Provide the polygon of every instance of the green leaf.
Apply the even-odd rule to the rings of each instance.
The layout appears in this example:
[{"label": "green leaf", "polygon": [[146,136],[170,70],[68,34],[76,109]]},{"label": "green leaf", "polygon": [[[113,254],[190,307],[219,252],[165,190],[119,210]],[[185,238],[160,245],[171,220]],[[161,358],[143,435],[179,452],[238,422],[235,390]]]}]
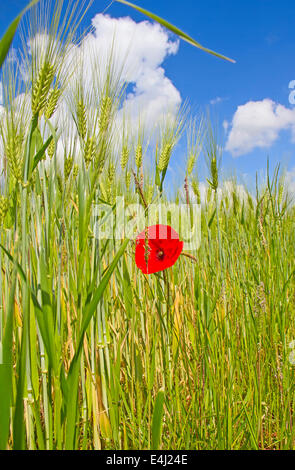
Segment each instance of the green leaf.
[{"label": "green leaf", "polygon": [[23,323],[21,333],[21,340],[20,353],[18,356],[16,371],[17,369],[16,395],[15,402],[15,407],[13,421],[13,450],[25,450],[26,442],[26,432],[24,416],[24,394],[26,381],[27,363],[28,328],[28,321],[30,313],[29,310],[29,289],[27,285],[25,285],[22,290]]},{"label": "green leaf", "polygon": [[126,239],[121,246],[109,267],[108,268],[94,294],[90,303],[85,306],[83,314],[83,318],[79,337],[78,346],[70,366],[66,387],[64,389],[68,391],[65,397],[65,401],[67,413],[66,434],[66,450],[74,450],[76,424],[77,404],[78,390],[80,363],[81,355],[85,333],[92,317],[96,310],[99,302],[109,281],[111,276],[117,265],[120,258],[123,254],[130,240]]},{"label": "green leaf", "polygon": [[57,358],[60,351],[60,343],[59,338],[55,335],[54,320],[54,309],[52,303],[52,293],[48,279],[48,267],[46,262],[44,249],[42,251],[39,260],[40,266],[42,306],[42,314],[40,314],[40,310],[36,308],[36,315],[42,337],[48,355],[50,367],[52,366],[56,375],[58,370],[58,362]]},{"label": "green leaf", "polygon": [[235,60],[234,60],[214,51],[207,48],[203,46],[188,35],[175,26],[165,20],[154,14],[132,3],[125,0],[116,0],[120,3],[125,4],[135,9],[157,22],[171,31],[182,39],[194,46],[208,53],[225,60],[235,63]]},{"label": "green leaf", "polygon": [[21,16],[18,16],[10,25],[6,31],[0,42],[0,67],[1,67],[8,53],[13,39],[17,28],[21,18]]},{"label": "green leaf", "polygon": [[216,209],[214,209],[213,213],[208,223],[208,227],[210,228],[212,224],[216,213]]},{"label": "green leaf", "polygon": [[9,297],[5,328],[2,348],[2,356],[3,362],[0,366],[0,431],[0,450],[5,450],[8,442],[10,423],[10,410],[12,394],[12,382],[13,366],[12,359],[13,337],[13,324],[14,304],[14,300],[16,284],[16,268],[14,271],[12,284]]},{"label": "green leaf", "polygon": [[0,41],[0,69],[8,53],[15,34],[20,21],[22,17],[29,8],[30,8],[40,0],[34,0],[29,3],[29,4],[13,21],[7,29]]},{"label": "green leaf", "polygon": [[[38,364],[37,340],[36,320],[34,315],[30,315],[29,324],[29,337],[30,359],[31,377],[32,385],[34,393],[34,399],[38,401],[39,395],[39,387]],[[31,310],[34,311],[34,305],[32,299],[30,299],[31,305]]]},{"label": "green leaf", "polygon": [[133,296],[131,280],[129,274],[125,257],[127,255],[125,255],[123,259],[123,277],[121,281],[122,283],[123,294],[126,311],[128,318],[131,318],[132,316],[134,305],[133,300]]},{"label": "green leaf", "polygon": [[32,161],[33,156],[32,154],[34,146],[34,133],[37,128],[38,124],[38,117],[37,115],[32,118],[30,126],[30,130],[27,139],[25,149],[25,156],[23,164],[23,178],[24,182],[26,182],[30,179],[32,171],[33,163],[33,159]]},{"label": "green leaf", "polygon": [[[121,246],[109,267],[101,281],[100,284],[94,294],[91,302],[88,306],[84,315],[83,316],[83,320],[81,330],[81,334],[84,334],[94,313],[95,313],[97,306],[108,283],[111,276],[120,258],[123,254],[129,242],[129,239],[126,239]],[[80,339],[83,341],[83,338]]]},{"label": "green leaf", "polygon": [[53,138],[52,134],[36,154],[33,161],[33,165],[32,172],[36,168],[39,162],[43,159],[45,152]]},{"label": "green leaf", "polygon": [[163,416],[164,394],[164,390],[160,389],[157,394],[155,401],[155,402],[152,421],[152,450],[157,450],[159,447],[160,440],[162,432]]},{"label": "green leaf", "polygon": [[[46,312],[46,308],[43,310],[39,303],[35,293],[34,293],[22,268],[20,265],[12,256],[0,242],[0,247],[5,253],[11,262],[15,264],[18,273],[23,281],[27,286],[32,300],[35,308],[35,312],[39,327],[40,331],[49,360],[49,364],[56,370],[56,364],[55,359],[56,355],[53,340],[50,336],[50,333],[52,333],[52,320],[50,314],[50,310],[48,315],[43,314]],[[46,292],[42,291],[42,301],[46,296]],[[41,273],[43,268],[44,263],[41,263]],[[43,280],[46,275],[46,270],[43,276]]]}]

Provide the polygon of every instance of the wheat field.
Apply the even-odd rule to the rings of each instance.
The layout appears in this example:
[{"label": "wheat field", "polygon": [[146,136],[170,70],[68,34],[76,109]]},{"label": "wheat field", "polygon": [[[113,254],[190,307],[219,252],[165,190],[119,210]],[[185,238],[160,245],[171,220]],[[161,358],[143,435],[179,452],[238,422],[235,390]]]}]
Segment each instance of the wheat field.
[{"label": "wheat field", "polygon": [[[295,449],[294,403],[295,325],[295,281],[294,276],[295,210],[279,168],[251,193],[245,187],[243,195],[233,180],[225,191],[221,173],[220,146],[208,117],[192,116],[186,108],[179,109],[175,116],[167,115],[156,140],[147,141],[141,123],[134,129],[125,117],[117,124],[126,96],[112,48],[104,69],[93,59],[98,79],[92,88],[83,80],[83,64],[71,60],[73,47],[82,47],[83,33],[78,34],[80,21],[88,5],[70,1],[66,11],[58,0],[48,7],[48,2],[38,2],[23,18],[31,18],[23,27],[23,46],[19,63],[4,59],[10,43],[6,35],[0,44],[1,72],[5,100],[0,113],[1,158],[0,233],[0,449],[65,449],[203,449]],[[200,244],[166,270],[153,274],[144,274],[136,267],[134,239],[114,237],[114,233],[104,239],[96,236],[97,222],[93,209],[103,204],[105,227],[112,216],[114,232],[118,223],[117,197],[124,197],[125,205],[138,204],[146,210],[150,204],[162,202],[201,207],[200,226]],[[187,135],[186,176],[184,181],[167,194],[167,171],[178,141]],[[201,193],[198,172],[198,158],[204,158],[208,164],[208,181],[205,194]]]}]

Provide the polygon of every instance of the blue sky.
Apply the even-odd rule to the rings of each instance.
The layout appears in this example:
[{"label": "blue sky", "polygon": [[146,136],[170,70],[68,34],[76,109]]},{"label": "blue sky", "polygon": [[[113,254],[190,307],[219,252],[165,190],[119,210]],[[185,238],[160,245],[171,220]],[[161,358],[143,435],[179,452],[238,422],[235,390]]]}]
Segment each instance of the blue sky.
[{"label": "blue sky", "polygon": [[[272,170],[279,161],[290,172],[295,166],[294,146],[295,128],[295,106],[289,102],[289,82],[295,79],[294,60],[295,44],[293,20],[295,13],[295,3],[288,0],[249,0],[245,1],[223,0],[136,0],[135,3],[163,17],[183,30],[205,46],[224,54],[236,60],[236,64],[229,63],[207,54],[182,41],[176,54],[167,56],[162,64],[166,75],[180,93],[182,100],[188,99],[190,104],[196,109],[209,107],[219,123],[222,134],[224,122],[227,130],[224,134],[225,148],[222,165],[225,175],[235,174],[246,183],[253,183],[256,171],[260,174],[265,173],[267,156]],[[1,5],[0,36],[15,15],[27,2],[23,0],[11,0]],[[129,16],[136,22],[142,22],[145,17],[126,6],[114,2],[106,12],[114,18]],[[110,2],[102,0],[97,0],[92,5],[83,22],[83,27],[89,26],[92,19],[97,13],[101,13]],[[201,163],[200,171],[203,175],[204,168]]]}]

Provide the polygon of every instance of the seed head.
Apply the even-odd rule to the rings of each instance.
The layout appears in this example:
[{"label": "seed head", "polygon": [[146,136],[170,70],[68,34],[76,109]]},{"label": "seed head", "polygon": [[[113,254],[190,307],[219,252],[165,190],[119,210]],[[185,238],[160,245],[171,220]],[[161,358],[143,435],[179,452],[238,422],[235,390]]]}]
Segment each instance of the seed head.
[{"label": "seed head", "polygon": [[196,158],[196,154],[192,153],[188,161],[187,170],[188,175],[190,176],[193,170],[195,164]]},{"label": "seed head", "polygon": [[54,139],[52,139],[48,146],[47,151],[47,153],[50,159],[52,159],[54,155],[55,151],[55,147],[56,147]]},{"label": "seed head", "polygon": [[153,197],[154,191],[154,187],[153,185],[149,185],[148,188],[147,194],[147,198],[146,198],[148,206],[150,204],[151,204]]},{"label": "seed head", "polygon": [[173,146],[171,142],[167,142],[164,146],[160,154],[158,166],[159,171],[163,171],[167,169],[171,155],[172,150]]},{"label": "seed head", "polygon": [[67,181],[69,177],[72,170],[73,164],[73,159],[69,154],[69,156],[65,158],[64,163],[64,176],[66,181]]},{"label": "seed head", "polygon": [[78,176],[79,168],[78,164],[74,164],[73,169],[73,177],[76,178]]},{"label": "seed head", "polygon": [[47,102],[44,114],[46,118],[46,119],[50,119],[54,113],[56,109],[58,101],[59,98],[61,94],[61,90],[57,88],[54,88],[49,91],[48,99]]},{"label": "seed head", "polygon": [[282,206],[281,205],[283,199],[284,189],[284,185],[282,181],[279,182],[278,195],[278,206]]},{"label": "seed head", "polygon": [[216,157],[213,157],[211,160],[211,176],[212,180],[211,182],[212,188],[216,191],[218,187],[218,173]]},{"label": "seed head", "polygon": [[84,103],[80,100],[77,105],[77,117],[78,127],[78,131],[83,140],[85,139],[87,131],[86,111]]},{"label": "seed head", "polygon": [[4,220],[9,208],[9,202],[8,198],[4,197],[5,196],[0,195],[0,225],[2,225],[4,221]]},{"label": "seed head", "polygon": [[137,168],[140,168],[142,164],[142,155],[143,157],[142,149],[142,145],[139,143],[138,142],[135,152],[135,161]]},{"label": "seed head", "polygon": [[108,170],[107,192],[108,199],[112,204],[114,197],[114,189],[113,184],[115,176],[115,168],[113,164],[111,163]]},{"label": "seed head", "polygon": [[44,108],[46,104],[47,99],[51,84],[53,80],[55,73],[55,67],[48,62],[44,62],[44,63],[40,69],[37,77],[33,85],[32,92],[32,109],[33,115],[40,113]]},{"label": "seed head", "polygon": [[22,149],[24,138],[22,134],[13,135],[9,133],[6,143],[5,150],[10,170],[12,174],[17,182],[21,182],[22,178]]},{"label": "seed head", "polygon": [[121,168],[124,169],[126,168],[129,158],[130,151],[129,150],[127,146],[128,145],[123,145],[121,153],[121,161],[120,159]]},{"label": "seed head", "polygon": [[115,175],[115,168],[113,164],[111,163],[109,167],[108,174],[108,178],[109,182],[113,183]]},{"label": "seed head", "polygon": [[125,181],[127,189],[129,189],[131,182],[131,173],[129,172],[127,172],[125,177]]},{"label": "seed head", "polygon": [[99,127],[100,133],[104,133],[107,129],[109,125],[111,116],[112,104],[112,99],[108,96],[106,96],[102,98],[102,100],[100,110],[99,123]]},{"label": "seed head", "polygon": [[94,135],[93,137],[88,137],[88,139],[86,141],[84,149],[84,158],[87,169],[89,165],[93,160],[95,156],[96,150],[96,143]]},{"label": "seed head", "polygon": [[200,194],[199,185],[197,180],[193,180],[192,183],[192,188],[194,193],[197,198],[197,203],[200,204],[201,202],[201,198]]}]

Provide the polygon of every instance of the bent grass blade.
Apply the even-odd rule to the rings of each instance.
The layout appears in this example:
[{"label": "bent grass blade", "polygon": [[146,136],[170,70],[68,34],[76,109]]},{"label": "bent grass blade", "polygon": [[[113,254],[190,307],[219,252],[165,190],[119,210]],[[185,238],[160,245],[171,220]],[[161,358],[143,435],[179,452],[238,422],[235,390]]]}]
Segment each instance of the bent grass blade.
[{"label": "bent grass blade", "polygon": [[8,53],[10,48],[17,29],[19,24],[22,17],[26,12],[29,9],[39,1],[40,0],[33,0],[13,21],[8,28],[1,39],[0,44],[0,69]]},{"label": "bent grass blade", "polygon": [[125,0],[117,0],[118,2],[129,6],[132,8],[137,10],[160,24],[178,36],[185,41],[194,46],[210,54],[222,59],[230,62],[235,63],[236,61],[228,57],[207,48],[203,46],[195,40],[181,30],[164,19],[136,5],[132,3]]}]

